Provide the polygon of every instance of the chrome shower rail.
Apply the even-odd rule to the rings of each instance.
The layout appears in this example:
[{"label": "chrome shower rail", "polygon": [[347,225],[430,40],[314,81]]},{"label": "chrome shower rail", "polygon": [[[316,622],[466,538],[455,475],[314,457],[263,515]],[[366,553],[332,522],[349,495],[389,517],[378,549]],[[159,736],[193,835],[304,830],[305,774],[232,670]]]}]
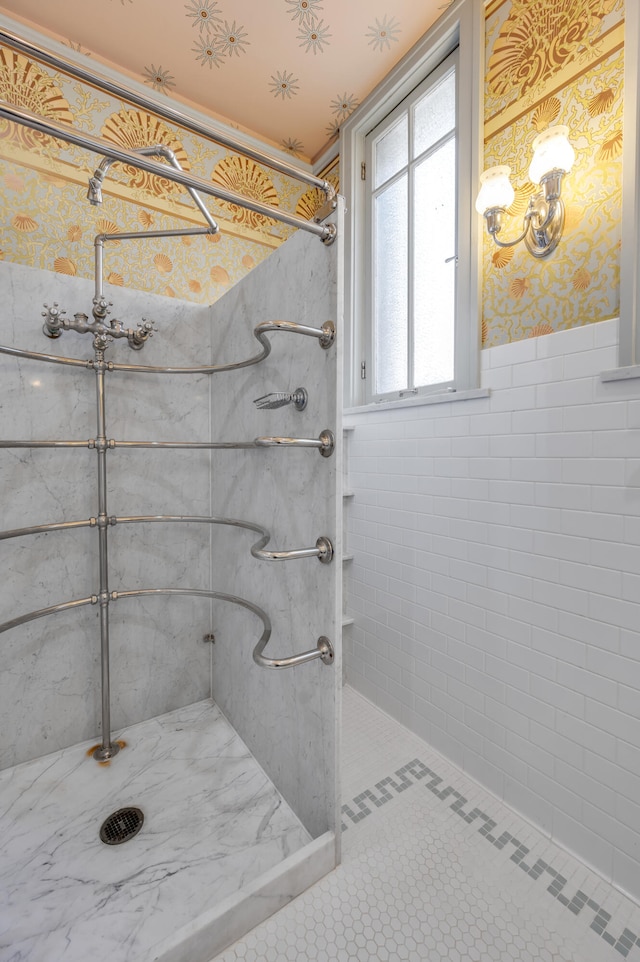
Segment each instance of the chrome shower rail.
[{"label": "chrome shower rail", "polygon": [[0,448],[74,448],[83,447],[100,451],[119,448],[146,449],[218,450],[229,449],[249,449],[274,446],[283,447],[316,448],[323,457],[330,457],[333,453],[335,446],[334,434],[328,429],[321,432],[319,438],[271,437],[258,437],[250,441],[226,442],[147,441],[119,441],[111,439],[90,439],[86,441],[66,440],[0,440]]},{"label": "chrome shower rail", "polygon": [[[258,616],[262,621],[264,630],[253,651],[253,659],[260,667],[278,669],[297,666],[319,658],[324,664],[332,664],[334,657],[334,651],[329,639],[324,636],[320,637],[315,648],[290,656],[275,658],[264,657],[263,652],[271,637],[271,622],[265,611],[253,603],[234,595],[203,589],[179,588],[149,588],[109,593],[109,601],[138,597],[160,595],[201,597],[229,602],[245,608]],[[97,604],[99,600],[98,596],[93,595],[87,598],[71,601],[28,613],[5,623],[0,624],[0,633],[33,620],[53,614],[90,604]],[[98,757],[109,757],[116,753],[113,745],[109,745],[107,755]]]},{"label": "chrome shower rail", "polygon": [[160,594],[169,595],[183,595],[207,597],[216,600],[221,600],[243,607],[257,615],[262,621],[264,628],[263,632],[253,651],[253,660],[262,667],[267,668],[279,669],[297,666],[319,658],[326,665],[332,664],[334,659],[334,650],[328,638],[321,636],[318,640],[315,648],[295,655],[277,658],[268,658],[262,654],[271,637],[271,622],[265,611],[258,606],[246,600],[234,595],[201,589],[168,589],[141,589],[123,592],[111,592],[112,600]]},{"label": "chrome shower rail", "polygon": [[243,207],[261,215],[314,234],[327,244],[333,243],[336,235],[335,225],[317,223],[249,198],[236,192],[225,189],[202,178],[148,159],[132,150],[115,146],[101,139],[50,119],[45,119],[23,108],[1,101],[0,106],[0,117],[107,157],[114,161],[119,161],[145,171],[229,203]]},{"label": "chrome shower rail", "polygon": [[[211,374],[240,369],[257,364],[271,355],[272,346],[266,334],[270,332],[283,331],[317,338],[321,348],[327,350],[335,341],[336,333],[334,324],[330,321],[325,322],[321,328],[315,328],[289,321],[274,320],[261,322],[254,328],[253,334],[262,346],[262,350],[257,354],[243,361],[214,365],[202,365],[190,367],[174,367],[124,364],[108,361],[100,361],[106,372],[121,371],[140,373],[191,374]],[[85,368],[89,370],[96,370],[97,361],[93,359],[84,360],[0,346],[0,352],[16,357],[39,361]],[[104,332],[109,335],[109,325],[104,324]],[[64,328],[64,319],[60,326]]]},{"label": "chrome shower rail", "polygon": [[257,149],[236,141],[216,128],[189,116],[165,102],[161,103],[143,94],[133,90],[102,75],[92,66],[91,70],[83,68],[67,58],[53,53],[25,40],[7,29],[0,29],[0,42],[27,56],[53,67],[87,83],[93,88],[97,88],[151,112],[194,133],[237,151],[286,175],[320,189],[331,200],[336,193],[330,183],[287,162]]},{"label": "chrome shower rail", "polygon": [[97,518],[69,522],[61,522],[44,524],[0,531],[0,540],[5,540],[28,535],[33,535],[41,533],[75,529],[83,527],[95,527],[97,524]]},{"label": "chrome shower rail", "polygon": [[[333,560],[334,550],[331,540],[326,536],[319,536],[314,547],[308,548],[281,550],[264,550],[271,537],[270,532],[261,525],[236,519],[211,516],[168,515],[155,515],[151,516],[110,516],[105,519],[105,523],[112,526],[130,523],[205,523],[231,526],[253,531],[261,535],[261,539],[250,548],[252,556],[260,560],[273,561],[298,560],[315,557],[322,563],[329,563]],[[51,523],[0,531],[0,540],[4,540],[47,532],[51,532],[97,526],[98,521],[95,517],[81,521]]]},{"label": "chrome shower rail", "polygon": [[91,604],[97,604],[99,599],[97,595],[91,595],[89,597],[62,603],[26,613],[9,621],[0,624],[0,633],[4,632],[18,626],[43,617]]}]

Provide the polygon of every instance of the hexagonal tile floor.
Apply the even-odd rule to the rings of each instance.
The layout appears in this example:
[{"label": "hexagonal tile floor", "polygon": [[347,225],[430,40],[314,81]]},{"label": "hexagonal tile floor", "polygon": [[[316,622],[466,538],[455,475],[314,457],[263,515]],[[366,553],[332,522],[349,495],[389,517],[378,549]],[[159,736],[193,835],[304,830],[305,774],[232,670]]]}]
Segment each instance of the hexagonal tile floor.
[{"label": "hexagonal tile floor", "polygon": [[621,958],[640,962],[640,908],[576,859],[551,842],[422,741],[347,687],[343,704],[343,860],[340,867],[217,957],[216,962],[359,962],[413,960],[469,962],[615,962]]}]

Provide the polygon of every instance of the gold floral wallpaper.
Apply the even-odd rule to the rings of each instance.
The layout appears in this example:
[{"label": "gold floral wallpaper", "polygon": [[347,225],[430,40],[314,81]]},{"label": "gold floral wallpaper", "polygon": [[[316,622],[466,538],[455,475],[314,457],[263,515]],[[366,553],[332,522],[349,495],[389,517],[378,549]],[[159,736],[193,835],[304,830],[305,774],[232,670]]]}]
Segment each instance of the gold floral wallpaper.
[{"label": "gold floral wallpaper", "polygon": [[[205,226],[204,220],[185,190],[175,183],[118,163],[113,165],[104,181],[102,206],[92,207],[86,198],[88,178],[100,161],[99,156],[0,119],[0,199],[2,203],[2,230],[0,258],[69,275],[93,278],[93,241],[95,234]],[[14,51],[0,47],[0,97],[43,115],[93,133],[114,144],[128,148],[160,144],[170,146],[184,169],[249,197],[311,218],[322,201],[320,192],[195,135],[30,60]],[[204,196],[204,200],[222,230],[216,235],[163,239],[141,239],[109,242],[105,247],[105,280],[113,284],[210,304],[283,242],[292,229],[247,210]],[[337,161],[323,175],[337,187],[339,175]]]},{"label": "gold floral wallpaper", "polygon": [[614,317],[619,311],[619,262],[621,210],[624,0],[490,0],[486,9],[485,130],[484,168],[499,164],[510,165],[516,196],[500,237],[508,240],[521,234],[523,215],[534,187],[527,178],[533,140],[539,132],[554,124],[566,124],[576,155],[576,163],[562,184],[567,217],[560,246],[548,258],[534,259],[522,244],[510,249],[498,249],[484,231],[482,342],[487,347]]}]

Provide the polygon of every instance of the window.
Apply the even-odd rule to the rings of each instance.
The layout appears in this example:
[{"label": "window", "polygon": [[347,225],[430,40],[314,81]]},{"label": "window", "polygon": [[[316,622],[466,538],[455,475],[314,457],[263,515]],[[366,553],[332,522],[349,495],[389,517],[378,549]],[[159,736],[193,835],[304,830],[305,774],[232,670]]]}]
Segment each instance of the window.
[{"label": "window", "polygon": [[456,221],[456,54],[452,54],[366,137],[366,170],[368,265],[367,273],[366,312],[369,317],[366,360],[371,396],[378,399],[407,396],[423,390],[450,387],[454,380]]},{"label": "window", "polygon": [[477,217],[474,204],[482,147],[483,8],[473,0],[456,0],[363,104],[346,120],[341,132],[341,163],[343,188],[347,201],[345,292],[347,331],[345,361],[347,407],[383,402],[399,404],[427,395],[464,391],[479,386],[479,320],[480,254]]}]

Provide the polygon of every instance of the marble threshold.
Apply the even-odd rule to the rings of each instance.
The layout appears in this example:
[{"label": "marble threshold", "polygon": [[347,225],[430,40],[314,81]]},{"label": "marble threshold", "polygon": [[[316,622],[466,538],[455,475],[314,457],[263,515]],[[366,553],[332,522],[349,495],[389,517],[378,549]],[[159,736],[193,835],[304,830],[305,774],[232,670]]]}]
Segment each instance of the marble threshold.
[{"label": "marble threshold", "polygon": [[[126,745],[109,763],[97,763],[91,756],[92,743],[83,743],[0,772],[0,961],[22,962],[205,962],[332,869],[335,859],[332,832],[313,840],[215,704],[210,699],[132,726],[113,736]],[[115,846],[100,841],[99,828],[110,814],[129,805],[141,808],[145,821],[137,836]]]}]

